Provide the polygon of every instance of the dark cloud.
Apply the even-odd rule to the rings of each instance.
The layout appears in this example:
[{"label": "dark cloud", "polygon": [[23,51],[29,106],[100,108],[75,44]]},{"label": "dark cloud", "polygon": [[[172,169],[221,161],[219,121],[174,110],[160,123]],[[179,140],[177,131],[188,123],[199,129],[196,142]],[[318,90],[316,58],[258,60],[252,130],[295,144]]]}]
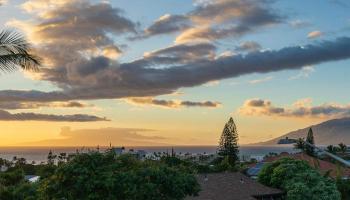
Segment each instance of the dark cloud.
[{"label": "dark cloud", "polygon": [[172,15],[168,14],[162,16],[158,19],[150,26],[143,31],[145,32],[135,37],[131,37],[131,39],[141,39],[156,35],[167,34],[184,30],[190,27],[192,23],[188,17],[184,15]]},{"label": "dark cloud", "polygon": [[151,97],[147,97],[143,98],[130,98],[125,101],[132,104],[141,105],[149,105],[158,106],[166,108],[171,108],[190,107],[199,107],[216,108],[222,105],[220,104],[222,103],[209,101],[199,102],[190,101],[170,100],[163,100],[155,99]]},{"label": "dark cloud", "polygon": [[262,107],[269,106],[271,104],[270,101],[266,101],[261,99],[254,99],[247,101],[247,105],[253,107]]},{"label": "dark cloud", "polygon": [[213,108],[217,107],[221,105],[221,103],[217,102],[208,101],[202,102],[196,102],[188,101],[185,101],[181,102],[182,107],[183,106],[192,107],[213,107]]},{"label": "dark cloud", "polygon": [[62,91],[45,92],[35,91],[26,91],[6,90],[0,91],[0,101],[61,101],[81,99],[100,99],[132,97],[153,96],[171,93],[182,87],[190,87],[200,85],[210,81],[224,79],[252,73],[264,73],[289,69],[299,69],[307,65],[312,65],[324,62],[346,59],[350,57],[350,37],[339,38],[334,41],[325,41],[303,46],[286,47],[279,50],[269,50],[261,52],[255,52],[242,55],[235,55],[222,57],[204,62],[192,63],[163,68],[144,67],[141,65],[126,63],[119,65],[110,60],[107,67],[98,63],[94,65],[97,70],[92,75],[80,74],[78,69],[82,68],[92,60],[84,60],[80,63],[67,63],[65,72],[58,76],[50,71],[45,72],[48,79],[62,86]]},{"label": "dark cloud", "polygon": [[132,66],[138,66],[143,67],[150,66],[163,65],[162,68],[164,65],[177,64],[182,64],[198,62],[203,61],[211,60],[215,58],[216,52],[215,54],[216,49],[215,45],[208,43],[197,43],[193,44],[181,44],[175,45],[154,51],[145,53],[143,59],[136,60],[131,63],[125,65]]},{"label": "dark cloud", "polygon": [[45,107],[64,108],[81,108],[92,107],[92,105],[87,104],[75,101],[65,102],[49,102],[51,103],[43,102],[26,102],[10,101],[6,101],[4,102],[0,102],[0,109],[10,110],[21,109],[36,109],[41,107]]},{"label": "dark cloud", "polygon": [[95,116],[91,115],[80,114],[68,115],[57,115],[49,114],[29,113],[17,113],[13,114],[9,112],[2,110],[0,110],[0,120],[3,121],[44,121],[65,122],[83,122],[104,121],[109,121],[108,119]]},{"label": "dark cloud", "polygon": [[273,105],[269,100],[257,99],[250,99],[245,102],[243,106],[239,110],[239,112],[244,115],[272,116],[281,117],[297,117],[304,118],[302,117],[311,118],[335,118],[350,117],[350,105],[331,104],[329,103],[317,106],[312,106],[310,99],[301,100],[296,102],[291,106],[287,107],[278,107]]}]

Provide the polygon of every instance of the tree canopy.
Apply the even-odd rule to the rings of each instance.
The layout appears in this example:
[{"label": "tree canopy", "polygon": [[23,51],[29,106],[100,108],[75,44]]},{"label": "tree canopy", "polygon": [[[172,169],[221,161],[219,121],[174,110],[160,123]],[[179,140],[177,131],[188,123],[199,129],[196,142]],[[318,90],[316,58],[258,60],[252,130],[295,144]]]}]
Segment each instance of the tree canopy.
[{"label": "tree canopy", "polygon": [[340,194],[338,190],[334,181],[327,177],[322,176],[319,172],[310,167],[307,162],[293,159],[289,158],[283,158],[265,166],[261,171],[258,176],[258,181],[266,185],[282,189],[286,191],[286,200],[302,200],[306,199],[311,200],[317,200],[321,199],[326,200],[341,200]]},{"label": "tree canopy", "polygon": [[219,156],[220,156],[227,159],[228,163],[232,166],[234,166],[239,159],[238,155],[239,153],[238,138],[238,134],[236,126],[232,117],[231,117],[227,123],[226,123],[222,132],[222,133],[219,144],[218,151]]},{"label": "tree canopy", "polygon": [[38,183],[30,184],[24,180],[23,170],[10,170],[6,172],[0,173],[0,199],[13,200],[27,200],[31,199],[40,200],[56,199],[79,200],[98,200],[102,199],[109,200],[151,200],[155,199],[164,200],[179,200],[183,199],[187,196],[195,195],[199,192],[200,188],[191,168],[184,163],[169,159],[158,161],[150,161],[152,160],[141,161],[130,155],[116,156],[113,151],[102,153],[94,152],[82,153],[77,154],[66,162],[60,162],[57,166],[51,163],[46,165],[48,168],[42,168],[44,176]]},{"label": "tree canopy", "polygon": [[[313,132],[312,128],[310,128],[307,135],[306,142],[312,145],[316,144],[315,143],[314,139]],[[305,145],[305,153],[311,156],[315,156],[315,148],[309,145]]]}]

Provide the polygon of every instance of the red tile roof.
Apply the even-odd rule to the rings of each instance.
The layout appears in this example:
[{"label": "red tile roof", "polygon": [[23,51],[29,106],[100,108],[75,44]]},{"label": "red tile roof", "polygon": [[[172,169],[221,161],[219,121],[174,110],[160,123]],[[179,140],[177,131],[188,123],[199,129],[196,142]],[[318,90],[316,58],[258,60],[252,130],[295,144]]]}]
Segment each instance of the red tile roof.
[{"label": "red tile roof", "polygon": [[322,174],[324,174],[329,171],[330,171],[330,176],[335,179],[340,172],[340,176],[345,177],[350,177],[350,169],[339,166],[339,167],[335,164],[330,162],[318,159],[310,156],[304,153],[288,154],[283,153],[277,156],[269,157],[265,158],[263,162],[272,162],[280,159],[286,157],[295,159],[299,160],[303,160],[307,162],[312,167],[319,170]]}]

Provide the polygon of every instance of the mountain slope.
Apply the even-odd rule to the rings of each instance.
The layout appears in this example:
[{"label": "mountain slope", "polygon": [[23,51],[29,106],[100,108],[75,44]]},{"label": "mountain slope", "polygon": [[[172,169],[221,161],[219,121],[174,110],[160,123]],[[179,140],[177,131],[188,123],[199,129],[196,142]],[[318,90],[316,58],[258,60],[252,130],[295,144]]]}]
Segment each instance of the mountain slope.
[{"label": "mountain slope", "polygon": [[315,144],[319,145],[340,144],[338,143],[342,142],[350,145],[350,118],[343,118],[341,119],[335,119],[323,122],[319,124],[308,127],[294,131],[290,132],[279,137],[265,142],[257,143],[257,145],[276,145],[279,140],[287,137],[293,139],[302,138],[306,138],[307,133],[309,128],[312,127],[315,139]]}]

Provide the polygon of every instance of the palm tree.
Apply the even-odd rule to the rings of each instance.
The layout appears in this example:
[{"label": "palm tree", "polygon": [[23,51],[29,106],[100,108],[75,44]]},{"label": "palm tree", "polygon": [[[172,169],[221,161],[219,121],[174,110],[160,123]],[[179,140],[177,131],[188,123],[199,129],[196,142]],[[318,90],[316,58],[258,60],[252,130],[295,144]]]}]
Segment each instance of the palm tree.
[{"label": "palm tree", "polygon": [[327,151],[334,154],[338,152],[339,150],[340,149],[335,146],[331,145],[330,145],[326,147],[326,151]]},{"label": "palm tree", "polygon": [[347,151],[347,146],[343,143],[339,143],[338,145],[341,152],[344,153]]},{"label": "palm tree", "polygon": [[300,138],[298,140],[297,138],[295,145],[294,143],[294,148],[297,149],[304,151],[305,149],[305,145],[306,147],[304,139]]},{"label": "palm tree", "polygon": [[30,46],[29,44],[23,35],[13,30],[5,30],[0,32],[0,70],[7,71],[13,71],[19,67],[25,70],[36,70],[40,64],[39,58],[33,55],[28,52]]}]

